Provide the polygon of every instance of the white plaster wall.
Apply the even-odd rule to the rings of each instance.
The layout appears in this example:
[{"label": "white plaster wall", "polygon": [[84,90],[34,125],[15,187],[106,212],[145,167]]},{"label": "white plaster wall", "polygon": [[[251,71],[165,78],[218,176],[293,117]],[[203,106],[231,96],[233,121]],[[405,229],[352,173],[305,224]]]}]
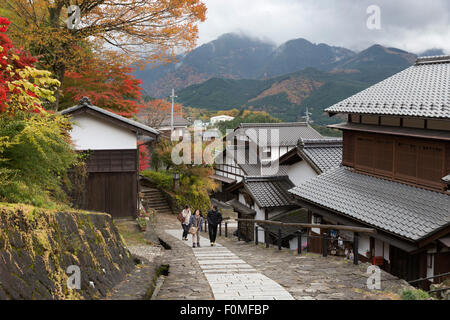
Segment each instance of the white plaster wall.
[{"label": "white plaster wall", "polygon": [[366,256],[366,251],[370,250],[370,239],[368,236],[364,235],[360,235],[358,239],[358,253],[361,255]]},{"label": "white plaster wall", "polygon": [[76,150],[103,150],[126,149],[137,149],[137,139],[135,133],[112,123],[108,122],[87,114],[82,114],[73,116],[73,128],[70,134]]},{"label": "white plaster wall", "polygon": [[[265,209],[260,208],[255,202],[255,212],[256,210],[255,220],[265,220]],[[265,243],[265,238],[263,226],[259,226],[258,229],[258,242],[261,243]]]},{"label": "white plaster wall", "polygon": [[[298,246],[298,237],[295,237],[290,240],[289,241],[289,248],[292,250],[297,250]],[[302,236],[302,247],[305,247],[307,244],[307,238],[306,236]]]},{"label": "white plaster wall", "polygon": [[[428,265],[428,260],[427,263],[427,277],[431,277],[434,276],[434,254],[431,254],[431,257],[427,257],[427,260],[431,258],[431,269]],[[433,282],[433,279],[431,279],[431,282]]]},{"label": "white plaster wall", "polygon": [[390,245],[388,243],[384,243],[384,259],[389,262],[390,262],[390,253],[389,248],[390,250]]},{"label": "white plaster wall", "polygon": [[290,180],[297,186],[317,176],[317,174],[306,161],[301,161],[289,166],[287,170]]},{"label": "white plaster wall", "polygon": [[383,248],[384,244],[381,240],[375,239],[375,256],[383,256]]},{"label": "white plaster wall", "polygon": [[[311,231],[315,233],[320,235],[321,233],[321,232],[320,228],[311,228]],[[311,224],[316,224],[315,222],[315,218],[317,215],[312,214],[311,217]]]}]

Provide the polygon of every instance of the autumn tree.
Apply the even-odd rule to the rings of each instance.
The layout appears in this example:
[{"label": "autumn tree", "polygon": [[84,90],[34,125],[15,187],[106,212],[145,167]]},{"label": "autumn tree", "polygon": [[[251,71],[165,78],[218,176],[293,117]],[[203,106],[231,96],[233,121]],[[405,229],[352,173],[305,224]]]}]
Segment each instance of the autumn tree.
[{"label": "autumn tree", "polygon": [[[40,57],[39,61],[42,66],[56,75],[57,79],[63,82],[66,71],[74,71],[85,60],[85,56],[90,54],[92,50],[106,55],[108,51],[119,52],[121,61],[129,63],[136,63],[142,66],[152,62],[173,60],[177,51],[194,48],[198,35],[197,23],[205,20],[206,8],[201,0],[76,0],[72,1],[64,0],[0,0],[0,6],[13,23],[14,40],[35,55]],[[80,11],[81,23],[70,29],[66,23],[68,16],[68,9],[69,5],[77,5]],[[73,23],[73,14],[69,19]]]},{"label": "autumn tree", "polygon": [[14,47],[6,33],[9,23],[8,19],[0,17],[0,202],[19,202],[43,206],[49,206],[54,205],[54,201],[63,202],[66,198],[62,187],[68,168],[77,163],[77,156],[71,145],[70,138],[68,131],[72,128],[69,119],[60,115],[47,112],[44,107],[49,102],[54,101],[53,93],[59,84],[58,80],[51,78],[49,71],[35,69],[33,64],[36,60],[27,53]]},{"label": "autumn tree", "polygon": [[[171,102],[161,99],[156,99],[145,102],[143,108],[139,111],[139,116],[140,120],[150,127],[159,128],[164,121],[170,119],[171,115],[172,106]],[[175,103],[174,106],[174,116],[182,115],[182,105]]]},{"label": "autumn tree", "polygon": [[88,96],[94,105],[104,108],[123,116],[130,117],[140,109],[144,107],[142,103],[142,90],[140,84],[143,82],[132,75],[132,68],[114,61],[97,58],[91,58],[88,63],[82,66],[75,71],[70,71],[66,72],[64,85],[62,90],[63,94],[60,104],[59,109],[64,109],[72,106],[74,101],[79,101],[83,96]]},{"label": "autumn tree", "polygon": [[5,112],[13,114],[20,110],[39,112],[43,110],[42,105],[55,100],[53,93],[59,85],[59,81],[51,78],[51,72],[44,70],[38,70],[32,66],[37,60],[27,52],[15,48],[12,43],[6,32],[10,23],[8,19],[0,16],[0,112]]}]

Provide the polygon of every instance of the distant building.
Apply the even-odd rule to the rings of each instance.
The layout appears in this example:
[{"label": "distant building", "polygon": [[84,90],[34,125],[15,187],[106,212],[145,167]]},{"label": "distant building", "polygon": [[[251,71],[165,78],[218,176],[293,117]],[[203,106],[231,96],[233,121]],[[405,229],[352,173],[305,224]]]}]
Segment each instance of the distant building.
[{"label": "distant building", "polygon": [[226,115],[218,115],[220,116],[211,117],[210,120],[211,125],[213,125],[219,122],[222,122],[234,120],[234,117]]},{"label": "distant building", "polygon": [[225,149],[221,156],[221,162],[216,159],[214,179],[221,182],[221,190],[225,190],[230,184],[241,181],[244,176],[266,175],[277,175],[285,169],[281,164],[278,171],[274,171],[274,167],[270,165],[271,161],[275,161],[288,152],[297,147],[298,141],[302,139],[325,139],[322,135],[306,123],[295,122],[293,123],[242,123],[231,133],[224,139],[232,142]]},{"label": "distant building", "polygon": [[220,131],[220,130],[213,128],[214,129],[210,129],[203,131],[203,141],[211,141],[211,140],[220,138],[222,135]]}]

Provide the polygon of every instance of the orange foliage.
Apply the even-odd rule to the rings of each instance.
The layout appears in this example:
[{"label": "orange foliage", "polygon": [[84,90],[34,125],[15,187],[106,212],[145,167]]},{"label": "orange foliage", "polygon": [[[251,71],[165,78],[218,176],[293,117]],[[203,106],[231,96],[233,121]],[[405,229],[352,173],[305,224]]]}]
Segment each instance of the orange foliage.
[{"label": "orange foliage", "polygon": [[[162,122],[165,120],[170,119],[171,113],[171,109],[172,107],[171,102],[164,100],[160,99],[156,99],[144,103],[143,108],[139,112],[139,118],[147,125],[151,127],[157,128],[161,126]],[[175,103],[174,106],[174,116],[182,115],[182,105]]]}]

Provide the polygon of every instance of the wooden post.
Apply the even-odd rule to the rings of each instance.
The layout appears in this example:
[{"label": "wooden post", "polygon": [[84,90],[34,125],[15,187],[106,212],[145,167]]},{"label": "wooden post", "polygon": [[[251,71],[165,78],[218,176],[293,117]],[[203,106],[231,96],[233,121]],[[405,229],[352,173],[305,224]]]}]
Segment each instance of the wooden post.
[{"label": "wooden post", "polygon": [[258,226],[255,226],[255,245],[258,245]]},{"label": "wooden post", "polygon": [[245,227],[245,242],[249,242],[249,233],[248,222],[246,222]]},{"label": "wooden post", "polygon": [[328,253],[328,243],[327,234],[325,233],[322,234],[323,251],[323,257],[327,257]]},{"label": "wooden post", "polygon": [[222,234],[222,223],[220,223],[219,226],[219,236],[223,235]]},{"label": "wooden post", "polygon": [[299,231],[297,237],[298,241],[298,244],[297,242],[298,246],[297,252],[300,256],[301,255],[301,251],[302,251],[301,247],[302,241],[302,233],[300,232]]},{"label": "wooden post", "polygon": [[237,232],[238,230],[237,234],[238,232],[238,241],[242,240],[241,239],[241,235],[240,226],[238,222],[238,227]]},{"label": "wooden post", "polygon": [[278,230],[278,249],[281,250],[282,237],[282,233],[281,226]]},{"label": "wooden post", "polygon": [[269,242],[268,233],[266,229],[264,229],[264,233],[265,237],[266,248],[269,248]]},{"label": "wooden post", "polygon": [[357,265],[358,265],[358,238],[359,236],[357,232],[354,232],[354,239],[353,248],[354,260],[354,264]]},{"label": "wooden post", "polygon": [[225,222],[225,237],[228,237],[228,222]]}]

